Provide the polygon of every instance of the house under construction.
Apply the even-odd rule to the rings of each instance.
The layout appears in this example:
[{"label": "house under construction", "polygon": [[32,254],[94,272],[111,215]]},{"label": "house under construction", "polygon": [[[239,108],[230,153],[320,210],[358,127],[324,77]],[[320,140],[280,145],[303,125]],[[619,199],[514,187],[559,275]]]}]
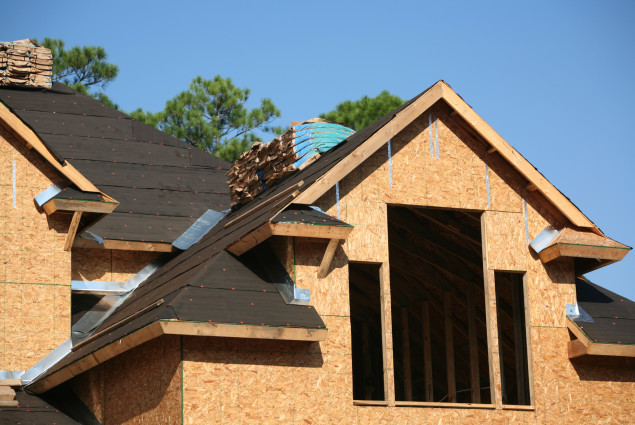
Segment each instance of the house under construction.
[{"label": "house under construction", "polygon": [[622,259],[631,249],[607,236],[475,112],[447,83],[440,81],[384,117],[360,131],[316,119],[292,123],[290,130],[267,144],[258,144],[231,165],[59,84],[29,83],[28,67],[13,57],[6,46],[5,75],[13,62],[22,64],[23,82],[0,80],[0,277],[0,424],[120,424],[295,423],[299,424],[538,423],[633,423],[635,415],[635,303],[588,281],[583,274]]}]

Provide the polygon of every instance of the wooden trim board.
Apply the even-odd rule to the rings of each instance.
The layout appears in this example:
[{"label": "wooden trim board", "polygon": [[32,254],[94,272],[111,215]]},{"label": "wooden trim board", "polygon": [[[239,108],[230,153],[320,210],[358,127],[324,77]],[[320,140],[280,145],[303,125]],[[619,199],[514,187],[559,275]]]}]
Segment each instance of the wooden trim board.
[{"label": "wooden trim board", "polygon": [[178,250],[172,244],[168,243],[129,241],[106,240],[101,244],[91,240],[80,238],[76,238],[72,248],[112,249],[117,250],[148,251],[155,252],[175,252]]},{"label": "wooden trim board", "polygon": [[337,239],[346,239],[353,229],[353,226],[338,226],[320,225],[296,223],[271,223],[272,235],[285,236],[305,237],[312,238]]},{"label": "wooden trim board", "polygon": [[70,251],[73,245],[80,222],[82,214],[82,212],[74,212],[67,234],[64,247],[64,251]]},{"label": "wooden trim board", "polygon": [[118,202],[109,202],[91,201],[79,200],[57,199],[52,199],[41,206],[47,215],[50,215],[58,211],[91,212],[92,213],[102,213],[107,214],[112,212],[119,204]]},{"label": "wooden trim board", "polygon": [[630,248],[606,247],[601,246],[581,245],[561,243],[557,243],[542,250],[539,254],[541,260],[544,264],[562,257],[591,258],[602,260],[617,261],[622,260],[630,250]]},{"label": "wooden trim board", "polygon": [[33,148],[51,165],[80,189],[87,192],[100,192],[100,190],[67,161],[62,164],[56,159],[37,135],[2,103],[0,101],[0,124]]}]

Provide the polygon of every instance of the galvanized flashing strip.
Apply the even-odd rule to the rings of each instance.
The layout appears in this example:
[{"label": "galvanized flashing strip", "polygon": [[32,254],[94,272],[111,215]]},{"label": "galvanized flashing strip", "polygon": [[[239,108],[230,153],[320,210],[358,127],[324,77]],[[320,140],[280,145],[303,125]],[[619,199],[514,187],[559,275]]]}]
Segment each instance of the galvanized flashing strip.
[{"label": "galvanized flashing strip", "polygon": [[137,274],[121,285],[121,289],[126,291],[118,295],[106,295],[96,304],[94,308],[83,315],[72,327],[72,340],[74,345],[88,337],[114,312],[116,308],[124,302],[136,288],[163,265],[168,261],[169,254],[164,254],[138,272]]},{"label": "galvanized flashing strip", "polygon": [[182,234],[172,243],[173,246],[182,250],[186,250],[201,239],[206,234],[225,216],[225,213],[209,209],[204,213]]},{"label": "galvanized flashing strip", "polygon": [[121,295],[129,290],[126,282],[117,282],[95,281],[85,281],[71,280],[71,289],[73,293],[78,294],[108,295]]},{"label": "galvanized flashing strip", "polygon": [[24,371],[18,371],[0,370],[0,380],[7,379],[21,379],[22,375],[26,372]]},{"label": "galvanized flashing strip", "polygon": [[58,184],[53,184],[38,195],[34,197],[35,202],[41,207],[50,200],[62,191],[63,187],[56,185]]},{"label": "galvanized flashing strip", "polygon": [[573,321],[578,321],[585,322],[594,323],[594,319],[587,313],[586,313],[578,303],[573,304],[566,304],[566,314],[569,319]]},{"label": "galvanized flashing strip", "polygon": [[548,226],[530,242],[530,246],[536,253],[540,253],[543,250],[559,235],[560,231],[551,226]]},{"label": "galvanized flashing strip", "polygon": [[388,162],[389,182],[389,187],[393,187],[392,165],[391,146],[391,142],[392,141],[388,140],[387,145]]},{"label": "galvanized flashing strip", "polygon": [[36,364],[24,373],[21,377],[24,385],[27,385],[44,373],[50,368],[71,352],[72,344],[72,340],[69,338]]}]

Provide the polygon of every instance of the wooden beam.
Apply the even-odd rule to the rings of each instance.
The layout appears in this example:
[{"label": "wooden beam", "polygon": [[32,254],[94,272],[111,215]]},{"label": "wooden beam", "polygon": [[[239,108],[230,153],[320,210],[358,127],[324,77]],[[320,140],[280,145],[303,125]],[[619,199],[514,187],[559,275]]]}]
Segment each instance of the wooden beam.
[{"label": "wooden beam", "polygon": [[388,262],[383,262],[380,268],[380,297],[382,328],[382,339],[384,396],[390,407],[395,406],[394,369],[393,353],[392,322],[391,294],[390,281],[390,266]]},{"label": "wooden beam", "polygon": [[568,341],[567,345],[568,351],[568,358],[576,358],[587,354],[587,347],[580,339],[576,339],[571,341]]},{"label": "wooden beam", "polygon": [[74,248],[108,249],[115,250],[149,251],[152,252],[176,252],[177,250],[171,243],[150,242],[129,241],[111,240],[105,239],[103,245],[91,240],[82,238],[76,238],[73,245]]},{"label": "wooden beam", "polygon": [[408,307],[401,307],[400,311],[401,315],[402,345],[402,357],[404,396],[406,401],[412,401],[412,375],[410,357],[410,343],[408,317]]},{"label": "wooden beam", "polygon": [[30,145],[53,167],[72,182],[83,191],[90,192],[99,192],[101,191],[67,161],[62,165],[54,156],[36,134],[4,105],[0,101],[0,124],[9,131],[22,140],[25,144]]},{"label": "wooden beam", "polygon": [[346,239],[353,229],[353,226],[340,226],[318,225],[295,223],[271,223],[272,231],[272,235],[314,238],[335,239]]},{"label": "wooden beam", "polygon": [[324,341],[328,333],[328,329],[316,329],[289,327],[259,326],[236,324],[213,323],[203,322],[189,322],[173,320],[161,320],[160,324],[164,334],[183,335],[224,337],[240,338],[261,339],[289,340],[300,341]]},{"label": "wooden beam", "polygon": [[523,316],[525,312],[524,307],[524,300],[522,296],[522,284],[512,281],[512,297],[513,315],[514,337],[514,346],[516,369],[517,392],[518,396],[518,404],[524,404],[523,401],[527,399],[526,383],[527,373],[525,362],[526,357],[525,353],[527,346],[524,336],[525,327],[523,325]]},{"label": "wooden beam", "polygon": [[472,395],[472,403],[481,403],[480,386],[478,342],[476,324],[476,311],[474,289],[474,285],[468,285],[467,295],[468,303],[468,324],[470,363],[470,379]]},{"label": "wooden beam", "polygon": [[497,152],[497,149],[494,147],[490,147],[492,148],[489,148],[487,152],[490,154]]},{"label": "wooden beam", "polygon": [[331,263],[337,248],[340,242],[340,239],[331,239],[328,244],[326,249],[318,271],[318,278],[320,279],[325,278],[327,274]]},{"label": "wooden beam", "polygon": [[531,183],[529,183],[525,188],[527,191],[532,192],[538,190],[538,188],[535,184]]},{"label": "wooden beam", "polygon": [[422,301],[422,320],[423,342],[423,353],[425,389],[425,402],[432,402],[434,393],[433,392],[432,357],[430,323],[430,305],[428,301]]},{"label": "wooden beam", "polygon": [[455,111],[489,143],[530,182],[536,185],[537,189],[574,224],[579,227],[598,229],[576,206],[560,192],[520,154],[511,146],[459,96],[447,84],[443,83],[442,88],[442,97]]},{"label": "wooden beam", "polygon": [[21,379],[13,378],[9,378],[5,379],[0,379],[0,386],[18,387],[22,386],[22,382]]},{"label": "wooden beam", "polygon": [[289,194],[291,194],[298,189],[304,185],[304,181],[300,181],[294,185],[284,190],[279,193],[268,198],[264,201],[260,203],[244,213],[233,219],[224,225],[224,229],[240,221],[266,206],[284,197]]},{"label": "wooden beam", "polygon": [[81,220],[82,212],[74,212],[69,227],[65,241],[64,247],[64,251],[70,251],[73,245],[79,225]]},{"label": "wooden beam", "polygon": [[111,202],[91,201],[79,200],[57,199],[51,199],[42,206],[43,209],[47,215],[50,215],[57,211],[91,212],[92,213],[102,213],[107,214],[112,212],[120,204],[117,202]]},{"label": "wooden beam", "polygon": [[373,154],[404,128],[441,98],[443,82],[439,81],[411,104],[396,114],[396,116],[347,156],[318,179],[295,200],[296,203],[311,204],[332,187],[345,176]]},{"label": "wooden beam", "polygon": [[228,247],[226,250],[237,256],[241,255],[259,244],[273,235],[271,223],[267,222],[262,225],[238,240]]},{"label": "wooden beam", "polygon": [[453,327],[452,312],[452,294],[448,292],[444,292],[444,311],[445,333],[445,344],[446,348],[445,352],[447,373],[448,401],[452,403],[456,401],[456,380],[455,375],[454,352]]}]

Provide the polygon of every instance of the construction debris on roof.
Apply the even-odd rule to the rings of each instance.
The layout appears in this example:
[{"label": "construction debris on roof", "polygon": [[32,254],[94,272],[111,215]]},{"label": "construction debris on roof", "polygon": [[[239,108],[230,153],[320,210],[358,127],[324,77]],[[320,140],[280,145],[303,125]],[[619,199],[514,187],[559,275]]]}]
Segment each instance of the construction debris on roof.
[{"label": "construction debris on roof", "polygon": [[49,49],[40,46],[29,39],[10,42],[0,42],[0,86],[5,85],[33,86],[47,88],[51,88],[51,81],[53,60],[52,55]]},{"label": "construction debris on roof", "polygon": [[316,118],[304,121],[291,122],[291,128],[282,135],[265,144],[256,143],[235,162],[227,173],[232,205],[245,203],[281,179],[298,169],[302,169],[319,158],[320,154],[327,151],[356,132],[343,125]]}]

